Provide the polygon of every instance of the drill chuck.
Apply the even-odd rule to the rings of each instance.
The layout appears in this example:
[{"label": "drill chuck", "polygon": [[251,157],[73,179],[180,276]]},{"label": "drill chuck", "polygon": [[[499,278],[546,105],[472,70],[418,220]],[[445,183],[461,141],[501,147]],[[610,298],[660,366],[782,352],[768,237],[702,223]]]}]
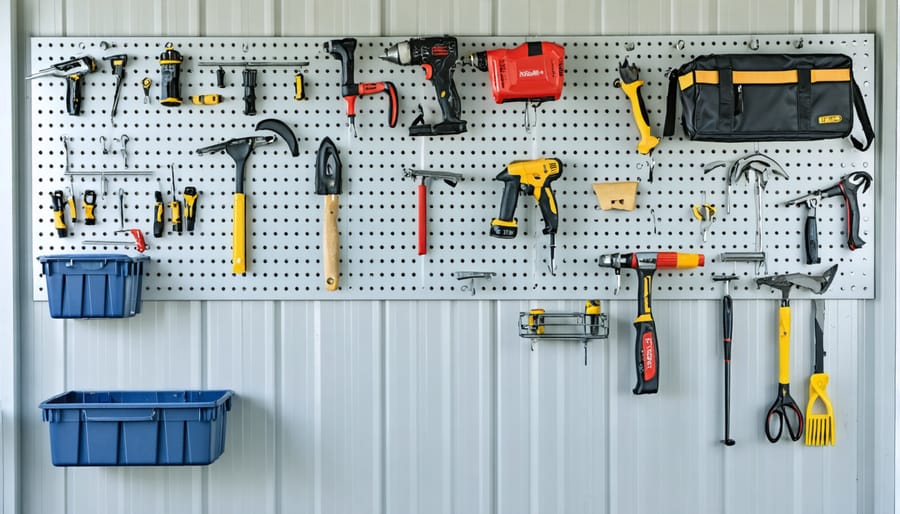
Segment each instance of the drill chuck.
[{"label": "drill chuck", "polygon": [[478,52],[476,53],[472,53],[463,59],[463,63],[470,65],[481,71],[485,72],[488,71],[487,52]]},{"label": "drill chuck", "polygon": [[412,53],[410,47],[409,42],[405,41],[393,45],[385,50],[384,55],[380,56],[381,59],[395,64],[408,65],[412,63]]}]

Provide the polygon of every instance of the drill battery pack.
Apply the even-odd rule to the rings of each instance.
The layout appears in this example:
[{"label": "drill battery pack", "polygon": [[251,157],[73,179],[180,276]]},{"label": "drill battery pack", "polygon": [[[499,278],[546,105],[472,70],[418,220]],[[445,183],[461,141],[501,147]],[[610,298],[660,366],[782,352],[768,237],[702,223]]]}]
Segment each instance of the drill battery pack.
[{"label": "drill battery pack", "polygon": [[559,99],[563,90],[565,49],[560,45],[550,42],[529,42],[512,49],[498,49],[477,53],[472,56],[472,64],[479,69],[489,73],[493,98],[498,103],[521,101],[541,102]]}]

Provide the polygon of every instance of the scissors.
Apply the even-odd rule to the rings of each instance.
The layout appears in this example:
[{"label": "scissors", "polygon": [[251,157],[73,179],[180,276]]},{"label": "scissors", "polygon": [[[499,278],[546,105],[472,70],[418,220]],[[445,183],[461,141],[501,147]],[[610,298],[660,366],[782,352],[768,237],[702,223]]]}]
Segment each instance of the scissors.
[{"label": "scissors", "polygon": [[[800,439],[803,433],[804,425],[804,420],[802,412],[794,400],[790,395],[789,390],[789,384],[778,383],[778,394],[775,401],[770,408],[766,416],[765,429],[765,434],[770,443],[774,443],[780,440],[785,424],[792,441],[796,441]],[[772,430],[773,425],[777,426],[777,430],[773,435]],[[792,418],[794,418],[796,423],[792,422]]]}]

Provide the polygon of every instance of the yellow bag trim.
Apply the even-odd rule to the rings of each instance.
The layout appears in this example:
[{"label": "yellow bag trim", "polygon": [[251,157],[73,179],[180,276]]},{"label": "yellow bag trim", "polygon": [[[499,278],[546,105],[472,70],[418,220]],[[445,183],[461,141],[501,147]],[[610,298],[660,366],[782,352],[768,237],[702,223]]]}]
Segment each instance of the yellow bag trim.
[{"label": "yellow bag trim", "polygon": [[[798,70],[754,71],[732,71],[732,80],[734,84],[789,84],[798,82]],[[697,70],[678,77],[680,89],[684,90],[695,84],[719,84],[719,70]],[[845,68],[837,69],[816,69],[810,70],[810,79],[812,83],[823,82],[848,82],[852,79],[850,69]]]},{"label": "yellow bag trim", "polygon": [[840,69],[815,69],[811,70],[811,83],[822,82],[849,82],[851,79],[851,70],[848,68],[844,68]]}]

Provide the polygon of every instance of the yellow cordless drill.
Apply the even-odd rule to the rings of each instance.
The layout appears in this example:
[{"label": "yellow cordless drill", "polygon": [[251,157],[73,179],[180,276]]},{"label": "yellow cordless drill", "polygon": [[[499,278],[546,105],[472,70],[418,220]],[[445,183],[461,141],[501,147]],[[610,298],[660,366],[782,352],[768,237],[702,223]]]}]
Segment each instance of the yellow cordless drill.
[{"label": "yellow cordless drill", "polygon": [[558,226],[558,214],[556,201],[550,184],[562,175],[562,162],[555,158],[543,158],[534,160],[514,161],[494,178],[505,183],[498,217],[491,221],[490,236],[507,239],[515,238],[517,231],[517,222],[514,218],[519,192],[533,195],[540,209],[545,225],[542,233],[550,236],[550,272],[555,275],[555,237]]}]

